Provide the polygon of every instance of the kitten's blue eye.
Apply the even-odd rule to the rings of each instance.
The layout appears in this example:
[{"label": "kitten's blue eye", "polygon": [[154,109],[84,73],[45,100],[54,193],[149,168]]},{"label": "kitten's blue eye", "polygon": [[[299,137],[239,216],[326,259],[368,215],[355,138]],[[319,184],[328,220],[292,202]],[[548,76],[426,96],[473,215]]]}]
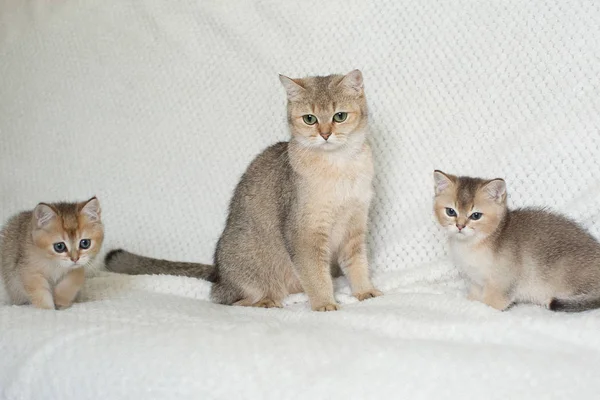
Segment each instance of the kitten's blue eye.
[{"label": "kitten's blue eye", "polygon": [[446,214],[451,217],[456,217],[457,215],[456,211],[452,208],[446,208]]},{"label": "kitten's blue eye", "polygon": [[347,118],[347,112],[339,112],[335,114],[334,113],[333,120],[334,122],[338,122],[339,123],[344,122]]},{"label": "kitten's blue eye", "polygon": [[313,125],[317,122],[317,118],[313,115],[309,114],[302,116],[304,122],[308,125]]},{"label": "kitten's blue eye", "polygon": [[80,239],[79,247],[82,249],[88,249],[91,245],[91,240],[89,239],[82,239],[81,241]]},{"label": "kitten's blue eye", "polygon": [[55,252],[60,253],[66,252],[66,244],[63,242],[58,242],[60,243],[55,243],[53,246]]},{"label": "kitten's blue eye", "polygon": [[474,212],[476,213],[472,213],[469,218],[473,220],[479,220],[482,216],[483,214],[479,212]]}]

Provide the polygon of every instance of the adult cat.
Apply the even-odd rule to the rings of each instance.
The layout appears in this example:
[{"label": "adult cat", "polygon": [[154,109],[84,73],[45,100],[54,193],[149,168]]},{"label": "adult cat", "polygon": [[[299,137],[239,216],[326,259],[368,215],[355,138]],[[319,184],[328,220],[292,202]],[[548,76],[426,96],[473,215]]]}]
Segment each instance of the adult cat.
[{"label": "adult cat", "polygon": [[361,71],[355,70],[345,75],[335,75],[297,79],[279,76],[288,97],[288,121],[291,137],[290,142],[280,142],[266,149],[252,162],[238,184],[230,204],[226,226],[218,242],[214,258],[214,266],[190,263],[177,263],[138,256],[119,249],[107,254],[106,265],[110,271],[134,274],[173,274],[199,277],[215,282],[210,293],[215,303],[265,307],[281,307],[281,302],[286,295],[303,291],[308,294],[313,311],[330,311],[339,309],[334,298],[331,270],[338,265],[349,279],[354,296],[361,300],[381,295],[374,287],[369,277],[365,240],[369,207],[373,193],[372,185],[373,173],[372,153],[368,141],[368,113]]}]

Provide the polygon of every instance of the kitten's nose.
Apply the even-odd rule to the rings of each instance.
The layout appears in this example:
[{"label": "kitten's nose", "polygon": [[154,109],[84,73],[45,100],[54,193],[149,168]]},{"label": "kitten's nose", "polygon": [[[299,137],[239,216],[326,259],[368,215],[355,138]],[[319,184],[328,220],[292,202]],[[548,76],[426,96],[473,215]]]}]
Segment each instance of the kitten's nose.
[{"label": "kitten's nose", "polygon": [[70,258],[73,262],[77,262],[79,259],[80,258],[79,255],[75,255],[77,256],[71,256]]},{"label": "kitten's nose", "polygon": [[457,222],[456,227],[458,228],[459,232],[466,226],[463,224],[458,224]]},{"label": "kitten's nose", "polygon": [[321,132],[320,135],[322,137],[327,141],[330,136],[331,136],[331,132]]}]

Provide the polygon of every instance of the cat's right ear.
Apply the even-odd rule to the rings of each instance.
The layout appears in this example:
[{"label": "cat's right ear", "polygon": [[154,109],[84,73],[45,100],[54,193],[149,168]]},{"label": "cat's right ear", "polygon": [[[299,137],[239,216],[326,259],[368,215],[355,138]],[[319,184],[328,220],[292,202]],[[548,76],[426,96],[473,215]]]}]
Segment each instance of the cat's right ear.
[{"label": "cat's right ear", "polygon": [[504,180],[500,178],[499,178],[488,181],[483,188],[490,199],[498,203],[502,203],[506,198],[506,184]]},{"label": "cat's right ear", "polygon": [[87,217],[88,221],[93,223],[95,222],[99,222],[101,218],[101,208],[98,199],[94,196],[85,203],[81,209],[80,213]]},{"label": "cat's right ear", "polygon": [[298,100],[302,96],[306,89],[298,83],[292,79],[286,76],[279,74],[279,78],[286,91],[288,100],[293,101]]},{"label": "cat's right ear", "polygon": [[360,70],[357,69],[352,71],[345,75],[339,84],[341,86],[353,94],[362,95],[364,88],[363,82],[363,78],[362,74]]},{"label": "cat's right ear", "polygon": [[439,195],[445,191],[454,184],[453,180],[446,174],[439,170],[435,170],[433,176],[434,174],[434,185],[435,195]]},{"label": "cat's right ear", "polygon": [[42,228],[46,226],[57,217],[56,212],[48,205],[44,203],[39,203],[36,207],[33,212],[33,217],[36,228]]}]

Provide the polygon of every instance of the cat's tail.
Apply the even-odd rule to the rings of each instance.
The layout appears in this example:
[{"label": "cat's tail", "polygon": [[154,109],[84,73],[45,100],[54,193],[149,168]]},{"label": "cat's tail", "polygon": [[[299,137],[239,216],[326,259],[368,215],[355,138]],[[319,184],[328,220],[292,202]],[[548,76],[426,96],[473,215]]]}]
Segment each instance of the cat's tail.
[{"label": "cat's tail", "polygon": [[106,269],[112,272],[121,273],[132,275],[155,274],[160,274],[193,277],[203,279],[212,282],[216,282],[216,270],[214,266],[205,264],[185,262],[176,262],[165,260],[150,258],[137,255],[121,249],[117,249],[109,252],[105,258],[105,263]]},{"label": "cat's tail", "polygon": [[555,298],[550,302],[549,307],[550,310],[562,312],[580,312],[600,308],[600,295],[596,294],[583,294],[585,295],[580,295],[569,298]]}]

